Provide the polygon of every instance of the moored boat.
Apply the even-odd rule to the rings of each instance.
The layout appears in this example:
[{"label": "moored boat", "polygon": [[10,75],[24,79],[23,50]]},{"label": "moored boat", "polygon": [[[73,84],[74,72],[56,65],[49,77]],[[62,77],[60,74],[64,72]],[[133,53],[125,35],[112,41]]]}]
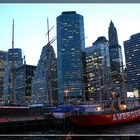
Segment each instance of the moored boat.
[{"label": "moored boat", "polygon": [[109,125],[120,124],[140,120],[140,108],[139,106],[131,108],[124,109],[124,110],[108,108],[105,109],[100,106],[93,107],[89,106],[84,106],[84,111],[81,112],[77,110],[72,113],[71,117],[71,121],[75,124],[79,126],[94,126]]},{"label": "moored boat", "polygon": [[36,105],[32,106],[10,106],[6,105],[4,106],[0,106],[0,125],[1,123],[12,122],[28,121],[40,120],[44,120],[46,119],[45,117],[45,113],[50,111],[50,109],[46,107]]}]

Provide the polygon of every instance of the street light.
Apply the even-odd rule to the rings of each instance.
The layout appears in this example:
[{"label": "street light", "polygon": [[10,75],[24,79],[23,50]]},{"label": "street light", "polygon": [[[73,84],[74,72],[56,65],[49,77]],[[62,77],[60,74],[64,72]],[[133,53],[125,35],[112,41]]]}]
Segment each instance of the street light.
[{"label": "street light", "polygon": [[114,91],[110,94],[112,94],[112,98],[114,99],[116,94]]},{"label": "street light", "polygon": [[66,90],[65,91],[65,96],[67,100],[68,94],[68,92],[70,91]]}]

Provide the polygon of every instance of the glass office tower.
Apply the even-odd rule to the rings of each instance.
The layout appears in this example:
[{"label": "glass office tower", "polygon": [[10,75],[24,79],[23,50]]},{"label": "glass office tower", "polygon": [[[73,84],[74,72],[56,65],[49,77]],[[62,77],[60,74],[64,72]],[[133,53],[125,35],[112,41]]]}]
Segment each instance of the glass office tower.
[{"label": "glass office tower", "polygon": [[25,64],[15,69],[15,89],[16,99],[16,103],[20,105],[26,105],[31,102],[31,97],[32,89],[31,85],[32,83],[32,79],[34,75],[34,72],[36,68],[36,66],[28,65]]},{"label": "glass office tower", "polygon": [[[52,89],[56,88],[56,81],[51,81],[57,78],[55,78],[56,74],[56,67],[50,67],[56,60],[55,52],[54,51],[53,46],[51,46],[48,42],[48,44],[44,46],[41,53],[40,58],[37,65],[32,82],[32,103],[34,104],[39,103],[50,104],[50,103],[56,91],[55,89],[55,91]],[[50,92],[52,91],[52,93]],[[50,94],[54,94],[52,95]]]},{"label": "glass office tower", "polygon": [[134,88],[140,88],[140,33],[139,33],[132,35],[129,40],[124,41],[124,47],[125,55],[126,63],[126,67],[127,81],[128,85],[130,85]]},{"label": "glass office tower", "polygon": [[0,51],[0,104],[2,101],[3,94],[4,86],[4,75],[5,65],[6,55],[6,51]]},{"label": "glass office tower", "polygon": [[108,42],[105,37],[101,36],[102,37],[98,37],[98,39],[93,43],[91,47],[88,47],[83,50],[84,51],[86,52],[86,68],[87,82],[85,87],[87,88],[87,92],[86,94],[87,100],[100,101],[107,101],[110,97],[110,93],[109,89],[111,76],[110,78],[110,66],[109,53]]},{"label": "glass office tower", "polygon": [[58,61],[57,65],[58,77],[58,99],[59,103],[64,103],[65,99],[71,99],[76,98],[74,99],[80,98],[80,99],[84,98],[83,81],[83,72],[81,54],[81,49],[84,48],[85,48],[85,43],[84,38],[85,40],[84,29],[84,23],[83,16],[78,14],[74,11],[69,11],[67,12],[62,12],[62,14],[61,15],[57,17],[57,51]]}]

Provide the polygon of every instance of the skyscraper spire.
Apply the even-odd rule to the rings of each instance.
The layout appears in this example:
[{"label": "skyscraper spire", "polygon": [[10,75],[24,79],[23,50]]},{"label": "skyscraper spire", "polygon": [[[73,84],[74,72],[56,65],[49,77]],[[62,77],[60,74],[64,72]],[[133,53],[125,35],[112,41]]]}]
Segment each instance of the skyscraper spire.
[{"label": "skyscraper spire", "polygon": [[111,19],[110,26],[110,27],[114,27],[114,25]]},{"label": "skyscraper spire", "polygon": [[113,45],[118,44],[118,38],[117,31],[111,19],[110,25],[108,29],[109,43],[109,45]]}]

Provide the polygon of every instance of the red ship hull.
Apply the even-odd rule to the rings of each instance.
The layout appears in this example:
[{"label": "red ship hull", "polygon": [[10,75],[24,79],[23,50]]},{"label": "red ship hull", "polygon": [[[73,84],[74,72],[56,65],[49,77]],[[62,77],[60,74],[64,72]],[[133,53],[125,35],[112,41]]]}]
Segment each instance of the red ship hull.
[{"label": "red ship hull", "polygon": [[135,121],[140,120],[140,109],[138,109],[136,110],[124,112],[104,114],[73,114],[71,117],[73,123],[79,126],[96,126],[107,125],[120,124],[124,123],[131,122]]}]

